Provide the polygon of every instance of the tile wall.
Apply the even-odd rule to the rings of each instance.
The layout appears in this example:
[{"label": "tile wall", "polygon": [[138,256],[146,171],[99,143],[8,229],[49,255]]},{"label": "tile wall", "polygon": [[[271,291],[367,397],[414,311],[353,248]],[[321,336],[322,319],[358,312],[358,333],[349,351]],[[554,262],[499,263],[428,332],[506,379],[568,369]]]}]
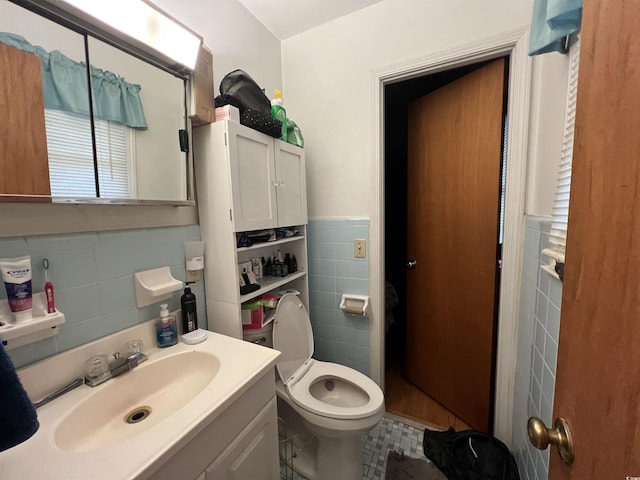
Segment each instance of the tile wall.
[{"label": "tile wall", "polygon": [[520,311],[520,321],[518,333],[518,351],[514,406],[512,449],[519,467],[520,477],[524,480],[546,480],[548,475],[549,449],[542,451],[535,449],[528,440],[526,430],[527,419],[531,416],[536,416],[542,419],[546,425],[551,425],[560,320],[560,311],[562,291],[562,283],[540,268],[543,261],[540,254],[541,250],[549,245],[548,241],[551,221],[548,217],[526,217],[526,224]]},{"label": "tile wall", "polygon": [[[346,365],[368,375],[370,371],[369,348],[369,318],[346,315],[338,308],[343,293],[366,295],[369,293],[369,262],[368,255],[370,222],[368,218],[316,218],[309,220],[307,237],[308,245],[310,316],[314,332],[315,346],[314,358]],[[367,258],[354,258],[354,239],[366,239]]]},{"label": "tile wall", "polygon": [[[159,313],[159,304],[141,308],[136,307],[133,276],[136,272],[170,265],[173,277],[185,281],[185,264],[184,241],[200,241],[200,226],[188,226],[104,232],[0,238],[0,258],[31,255],[34,291],[42,291],[44,283],[43,258],[49,258],[49,270],[55,293],[56,307],[65,314],[65,324],[59,327],[59,334],[44,340],[8,351],[14,364],[18,368],[121,330],[157,317]],[[202,280],[191,287],[197,298],[199,326],[206,328],[206,318],[204,285]],[[170,310],[178,309],[181,292],[176,292],[168,302]],[[0,299],[6,299],[5,289],[0,287]]]}]

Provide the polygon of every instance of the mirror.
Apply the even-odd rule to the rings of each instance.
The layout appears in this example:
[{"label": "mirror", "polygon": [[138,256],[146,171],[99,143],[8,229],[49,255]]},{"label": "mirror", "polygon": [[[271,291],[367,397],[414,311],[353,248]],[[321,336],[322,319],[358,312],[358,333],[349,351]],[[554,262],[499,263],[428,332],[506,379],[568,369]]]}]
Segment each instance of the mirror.
[{"label": "mirror", "polygon": [[[83,35],[6,0],[0,0],[0,31],[15,35],[0,37],[0,47],[18,47],[19,55],[38,53],[41,62],[42,80],[37,74],[22,67],[23,59],[9,66],[4,63],[0,66],[6,73],[0,73],[0,109],[3,101],[10,102],[9,113],[24,112],[20,121],[12,122],[24,141],[14,142],[10,148],[21,148],[13,162],[0,158],[0,177],[7,179],[14,178],[27,179],[24,191],[16,191],[0,182],[0,196],[11,201],[34,201],[34,195],[49,198],[54,202],[83,203],[168,203],[179,205],[191,204],[189,182],[189,155],[180,150],[178,130],[187,129],[186,80],[178,77],[91,36],[87,37],[88,58],[91,65],[91,109],[89,109],[89,93],[86,66],[85,39]],[[27,84],[36,89],[39,80],[43,94],[43,107],[32,102],[34,96],[28,90],[20,91]],[[16,35],[22,37],[27,45],[14,45]],[[7,157],[7,147],[0,144],[0,155]],[[40,117],[44,122],[45,136],[39,127]],[[95,147],[92,139],[92,127],[95,137]],[[15,102],[30,102],[26,106]],[[45,160],[33,160],[42,155]]]}]

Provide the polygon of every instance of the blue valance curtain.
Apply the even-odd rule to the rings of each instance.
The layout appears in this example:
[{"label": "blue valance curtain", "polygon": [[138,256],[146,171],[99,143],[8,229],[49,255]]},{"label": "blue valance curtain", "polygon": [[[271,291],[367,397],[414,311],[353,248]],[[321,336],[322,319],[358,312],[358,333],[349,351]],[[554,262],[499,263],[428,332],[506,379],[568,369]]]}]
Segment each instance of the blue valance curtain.
[{"label": "blue valance curtain", "polygon": [[[44,101],[46,108],[66,111],[86,115],[90,114],[86,68],[86,64],[72,60],[58,51],[48,52],[41,47],[32,45],[24,38],[18,35],[6,32],[0,32],[0,42],[38,56],[41,61]],[[91,65],[91,71],[94,114],[97,119],[117,122],[126,126],[143,130],[148,128],[140,96],[140,85],[128,83],[125,79],[111,72],[100,69]]]},{"label": "blue valance curtain", "polygon": [[530,36],[529,55],[537,55],[550,52],[564,52],[564,37],[580,31],[582,12],[582,0],[534,0]]}]

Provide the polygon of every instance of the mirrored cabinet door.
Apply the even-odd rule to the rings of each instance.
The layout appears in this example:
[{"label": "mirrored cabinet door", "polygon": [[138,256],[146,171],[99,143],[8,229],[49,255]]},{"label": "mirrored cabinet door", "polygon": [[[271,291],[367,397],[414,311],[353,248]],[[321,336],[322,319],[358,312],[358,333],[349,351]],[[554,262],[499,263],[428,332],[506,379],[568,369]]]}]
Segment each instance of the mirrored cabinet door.
[{"label": "mirrored cabinet door", "polygon": [[112,203],[141,201],[182,204],[189,201],[188,154],[180,150],[178,131],[188,128],[186,100],[187,81],[108,44],[65,27],[6,0],[0,0],[0,112],[5,120],[0,141],[0,201],[32,201],[37,197],[72,203],[108,202]]}]

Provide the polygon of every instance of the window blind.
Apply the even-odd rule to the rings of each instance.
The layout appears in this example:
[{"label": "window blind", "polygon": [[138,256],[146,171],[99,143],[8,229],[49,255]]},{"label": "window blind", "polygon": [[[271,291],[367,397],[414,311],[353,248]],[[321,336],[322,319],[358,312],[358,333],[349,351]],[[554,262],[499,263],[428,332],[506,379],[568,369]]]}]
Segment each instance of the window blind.
[{"label": "window blind", "polygon": [[131,198],[128,146],[128,127],[118,123],[105,121],[96,121],[95,123],[100,193],[100,197],[115,198]]},{"label": "window blind", "polygon": [[564,263],[569,209],[571,174],[576,111],[579,64],[580,41],[579,37],[570,49],[567,101],[565,119],[564,137],[562,145],[558,177],[552,215],[552,221],[550,235],[550,248],[544,250],[543,253],[556,261]]},{"label": "window blind", "polygon": [[[49,161],[51,192],[52,196],[67,197],[96,197],[94,168],[90,121],[87,117],[53,109],[45,109],[46,132]],[[100,197],[123,198],[132,198],[129,153],[130,129],[118,123],[99,120],[95,120],[96,143],[98,162],[98,175],[100,183]]]}]

